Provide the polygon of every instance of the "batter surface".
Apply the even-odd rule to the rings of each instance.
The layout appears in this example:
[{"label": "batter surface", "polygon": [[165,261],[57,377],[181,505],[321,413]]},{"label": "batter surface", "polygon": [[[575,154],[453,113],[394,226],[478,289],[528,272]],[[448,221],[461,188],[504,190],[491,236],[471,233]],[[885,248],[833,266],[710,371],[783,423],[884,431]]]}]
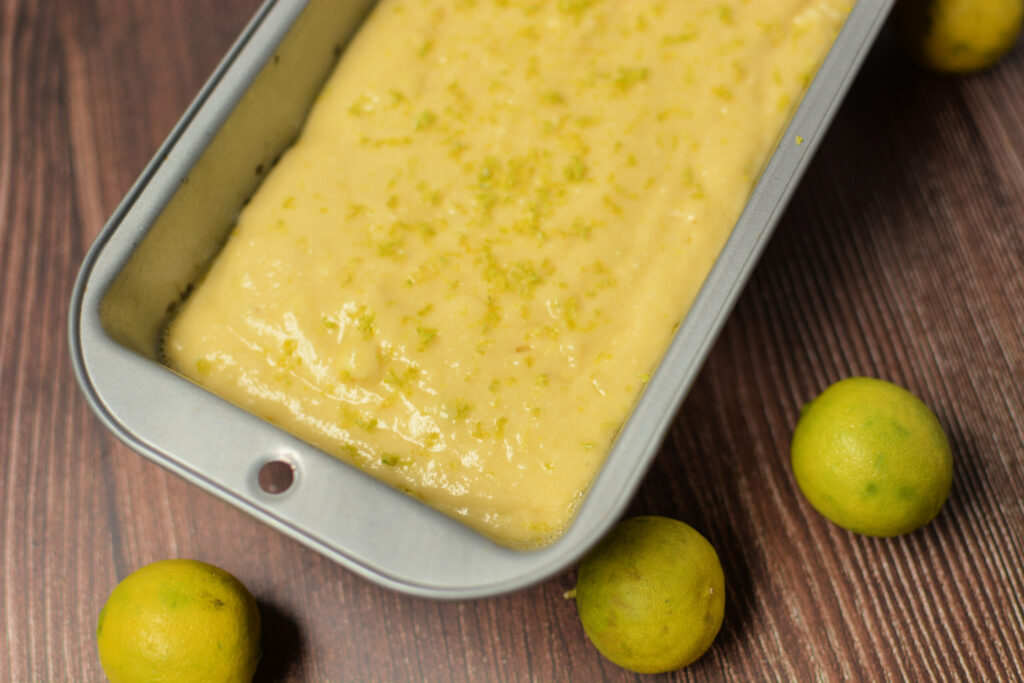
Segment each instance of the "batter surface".
[{"label": "batter surface", "polygon": [[302,136],[275,167],[242,213],[226,246],[168,329],[164,352],[169,366],[216,393],[508,545],[527,548],[548,543],[562,533],[737,220],[763,164],[850,9],[847,0],[383,0],[347,50],[312,110]]}]

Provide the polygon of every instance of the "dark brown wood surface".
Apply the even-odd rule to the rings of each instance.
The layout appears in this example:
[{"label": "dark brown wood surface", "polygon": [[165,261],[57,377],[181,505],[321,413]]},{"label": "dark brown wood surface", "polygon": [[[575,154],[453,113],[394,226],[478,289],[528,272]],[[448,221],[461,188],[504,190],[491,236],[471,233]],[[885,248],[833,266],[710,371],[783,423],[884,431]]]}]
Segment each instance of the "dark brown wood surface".
[{"label": "dark brown wood surface", "polygon": [[[918,72],[885,37],[873,52],[683,408],[631,511],[673,515],[702,531],[718,549],[726,571],[728,599],[724,629],[707,655],[675,680],[946,679],[1007,680],[1024,678],[1024,70],[1024,45],[993,70],[967,78],[945,78]],[[594,681],[639,679],[605,661],[587,642],[564,591],[574,585],[572,570],[516,595],[442,604],[380,589],[139,457],[114,439],[91,414],[72,377],[65,323],[73,277],[92,239],[253,12],[257,0],[0,0],[0,681],[101,681],[94,631],[99,609],[118,580],[145,563],[168,557],[194,557],[222,566],[242,579],[259,599],[265,625],[260,680]],[[802,500],[788,469],[788,440],[801,404],[836,379],[861,374],[886,378],[909,387],[935,409],[952,442],[956,461],[952,498],[934,523],[910,536],[884,540],[856,536],[829,524]]]}]

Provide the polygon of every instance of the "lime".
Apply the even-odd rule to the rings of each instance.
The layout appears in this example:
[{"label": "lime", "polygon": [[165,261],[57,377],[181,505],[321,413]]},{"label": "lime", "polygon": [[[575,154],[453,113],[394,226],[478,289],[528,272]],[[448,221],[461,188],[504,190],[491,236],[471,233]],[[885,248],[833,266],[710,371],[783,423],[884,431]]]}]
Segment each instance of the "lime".
[{"label": "lime", "polygon": [[260,657],[259,642],[260,620],[256,602],[245,586],[230,574],[214,566],[194,560],[172,559],[149,564],[129,575],[114,588],[100,614],[97,629],[98,651],[103,668],[111,683],[125,683],[141,681],[251,682]]},{"label": "lime", "polygon": [[720,628],[724,613],[725,595],[724,576],[715,550],[705,538],[685,523],[664,517],[644,516],[622,521],[586,556],[580,568],[574,593],[579,617],[588,638],[604,656],[621,667],[642,673],[666,672],[684,667],[696,660],[710,647]]},{"label": "lime", "polygon": [[879,379],[857,377],[839,381],[828,388],[804,408],[794,432],[791,447],[792,469],[800,490],[817,511],[841,527],[870,536],[894,536],[911,532],[932,520],[947,499],[952,482],[953,462],[949,443],[938,420],[929,408],[913,394],[896,385]]},{"label": "lime", "polygon": [[949,73],[966,73],[991,66],[1012,48],[1020,32],[1024,18],[1024,0],[898,0],[894,15],[894,21],[902,42],[911,57],[928,68]]}]

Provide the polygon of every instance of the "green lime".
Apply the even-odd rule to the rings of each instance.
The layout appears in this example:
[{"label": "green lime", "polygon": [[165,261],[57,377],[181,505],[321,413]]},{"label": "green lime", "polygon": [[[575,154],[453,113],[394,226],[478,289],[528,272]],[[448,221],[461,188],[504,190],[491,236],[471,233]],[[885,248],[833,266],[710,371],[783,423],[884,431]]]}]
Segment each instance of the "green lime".
[{"label": "green lime", "polygon": [[841,527],[870,536],[895,536],[911,532],[932,520],[947,499],[952,481],[953,461],[949,443],[937,418],[923,402],[905,389],[883,380],[857,377],[839,381],[828,388],[804,408],[793,435],[791,450],[792,469],[800,490],[816,510]]},{"label": "green lime", "polygon": [[642,673],[666,672],[684,667],[696,660],[710,647],[720,628],[724,616],[725,590],[723,573],[716,551],[705,538],[685,523],[664,517],[644,516],[622,521],[586,556],[580,568],[574,593],[579,617],[588,638],[604,656],[621,667]]},{"label": "green lime", "polygon": [[155,562],[139,569],[122,580],[113,590],[100,614],[97,630],[98,649],[102,666],[111,683],[125,683],[162,681],[224,683],[248,683],[252,678],[259,660],[260,617],[255,600],[243,584],[230,574],[214,566],[193,560],[174,559]]},{"label": "green lime", "polygon": [[964,73],[979,70],[992,65],[1007,53],[1016,42],[1024,20],[1024,0],[898,0],[894,14],[895,26],[903,44],[910,56],[926,67],[946,73]]}]

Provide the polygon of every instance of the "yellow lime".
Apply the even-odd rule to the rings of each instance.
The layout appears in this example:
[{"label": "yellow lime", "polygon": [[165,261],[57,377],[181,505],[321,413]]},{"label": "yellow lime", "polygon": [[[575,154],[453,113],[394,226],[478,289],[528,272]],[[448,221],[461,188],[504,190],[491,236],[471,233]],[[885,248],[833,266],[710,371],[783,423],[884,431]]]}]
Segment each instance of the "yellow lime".
[{"label": "yellow lime", "polygon": [[586,556],[580,568],[574,594],[580,620],[588,637],[602,654],[617,665],[641,673],[667,672],[684,667],[697,659],[710,647],[720,628],[724,613],[725,595],[724,576],[715,550],[705,538],[685,523],[664,517],[647,516],[633,518],[620,523]]},{"label": "yellow lime", "polygon": [[1020,32],[1024,18],[1024,0],[898,0],[894,15],[895,24],[906,49],[915,60],[928,68],[949,73],[966,73],[991,66],[1012,48]]},{"label": "yellow lime", "polygon": [[260,620],[256,602],[245,586],[230,574],[214,566],[194,560],[172,559],[152,563],[130,574],[115,587],[100,614],[97,629],[99,656],[104,670],[111,683],[179,681],[184,682],[250,682],[260,657],[259,640]]},{"label": "yellow lime", "polygon": [[844,528],[870,536],[893,536],[911,532],[932,520],[947,499],[952,482],[953,459],[946,435],[932,411],[914,395],[899,386],[879,379],[857,377],[836,382],[805,407],[794,431],[791,448],[791,462],[797,484],[810,503],[825,517]]}]

